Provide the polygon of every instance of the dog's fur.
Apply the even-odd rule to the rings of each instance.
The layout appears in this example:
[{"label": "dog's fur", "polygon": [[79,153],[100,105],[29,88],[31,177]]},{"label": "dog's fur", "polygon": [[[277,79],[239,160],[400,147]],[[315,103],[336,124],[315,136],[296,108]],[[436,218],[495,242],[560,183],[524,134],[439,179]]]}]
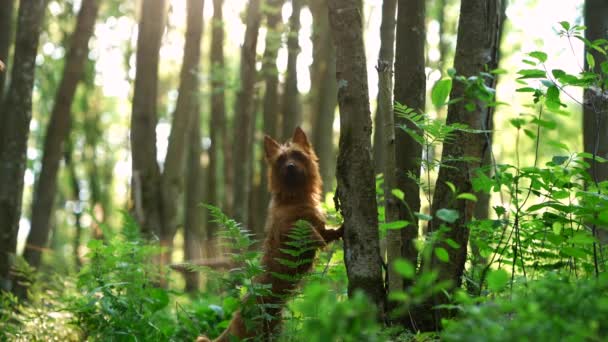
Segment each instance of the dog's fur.
[{"label": "dog's fur", "polygon": [[[271,286],[272,295],[255,298],[256,304],[271,304],[270,308],[264,309],[274,319],[267,321],[254,322],[254,327],[248,329],[245,325],[245,320],[251,321],[251,318],[245,318],[240,311],[235,314],[229,326],[215,341],[230,341],[231,336],[240,339],[256,337],[266,341],[270,335],[276,333],[281,321],[281,314],[285,299],[297,286],[297,281],[281,279],[273,275],[273,273],[295,276],[309,272],[312,266],[312,262],[293,268],[281,264],[277,259],[286,259],[295,261],[295,257],[282,252],[281,249],[288,248],[288,234],[298,220],[308,221],[312,226],[310,238],[320,248],[342,236],[342,228],[336,230],[326,229],[324,213],[320,205],[322,184],[318,167],[318,159],[304,132],[298,127],[295,131],[291,141],[282,145],[265,135],[264,144],[265,157],[269,167],[268,175],[271,198],[266,225],[266,237],[262,262],[264,273],[255,281]],[[317,250],[311,250],[300,256],[300,260],[313,260]],[[210,341],[205,337],[198,337],[197,342]]]}]

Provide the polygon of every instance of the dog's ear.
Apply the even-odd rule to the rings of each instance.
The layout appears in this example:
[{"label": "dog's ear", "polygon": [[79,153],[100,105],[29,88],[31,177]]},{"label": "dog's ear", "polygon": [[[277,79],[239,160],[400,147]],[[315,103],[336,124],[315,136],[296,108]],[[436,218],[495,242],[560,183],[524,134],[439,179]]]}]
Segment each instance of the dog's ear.
[{"label": "dog's ear", "polygon": [[300,127],[296,127],[292,138],[292,142],[297,144],[304,148],[309,149],[311,149],[311,146],[306,135],[302,129]]},{"label": "dog's ear", "polygon": [[264,138],[264,146],[265,156],[268,161],[277,155],[280,147],[280,144],[276,141],[267,135],[265,135]]}]

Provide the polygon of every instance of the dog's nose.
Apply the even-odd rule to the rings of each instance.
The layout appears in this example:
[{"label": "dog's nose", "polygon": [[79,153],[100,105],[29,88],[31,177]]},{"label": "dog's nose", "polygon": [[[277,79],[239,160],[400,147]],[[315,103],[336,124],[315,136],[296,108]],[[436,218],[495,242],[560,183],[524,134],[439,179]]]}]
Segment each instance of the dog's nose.
[{"label": "dog's nose", "polygon": [[286,167],[288,172],[294,172],[296,169],[296,165],[293,163],[288,163]]}]

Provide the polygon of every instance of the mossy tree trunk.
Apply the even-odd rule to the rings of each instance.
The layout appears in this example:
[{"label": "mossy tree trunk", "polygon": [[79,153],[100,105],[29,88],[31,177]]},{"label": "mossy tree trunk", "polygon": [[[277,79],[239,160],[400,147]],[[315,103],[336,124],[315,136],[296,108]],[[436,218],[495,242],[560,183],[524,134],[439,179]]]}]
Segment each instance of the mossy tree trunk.
[{"label": "mossy tree trunk", "polygon": [[15,258],[17,237],[21,212],[24,173],[26,168],[26,159],[27,143],[32,112],[32,92],[34,83],[36,64],[35,62],[42,23],[47,2],[43,0],[20,1],[18,13],[18,23],[15,41],[13,64],[11,70],[10,84],[6,96],[2,99],[0,107],[0,255],[0,290],[10,291],[14,287],[10,275],[10,271]]},{"label": "mossy tree trunk", "polygon": [[379,314],[383,317],[386,298],[382,276],[381,258],[379,254],[379,242],[374,170],[372,162],[371,137],[372,126],[369,102],[365,54],[363,42],[362,21],[360,2],[356,0],[338,0],[328,2],[330,24],[336,48],[336,76],[338,87],[338,101],[340,112],[340,136],[336,175],[338,183],[336,198],[336,205],[344,217],[344,256],[349,283],[348,288],[349,296],[356,290],[362,290],[378,308]]}]

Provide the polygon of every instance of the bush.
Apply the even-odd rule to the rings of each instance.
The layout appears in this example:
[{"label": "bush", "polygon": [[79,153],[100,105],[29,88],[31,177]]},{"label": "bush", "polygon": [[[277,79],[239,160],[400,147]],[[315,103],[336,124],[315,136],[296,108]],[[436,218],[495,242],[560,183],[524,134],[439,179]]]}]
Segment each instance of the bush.
[{"label": "bush", "polygon": [[443,340],[448,341],[562,341],[603,341],[608,334],[608,278],[570,281],[567,277],[552,274],[543,279],[531,282],[526,286],[516,286],[512,293],[505,293],[500,297],[479,305],[469,303],[462,306],[462,315],[459,319],[446,322],[446,328],[442,334]]}]

